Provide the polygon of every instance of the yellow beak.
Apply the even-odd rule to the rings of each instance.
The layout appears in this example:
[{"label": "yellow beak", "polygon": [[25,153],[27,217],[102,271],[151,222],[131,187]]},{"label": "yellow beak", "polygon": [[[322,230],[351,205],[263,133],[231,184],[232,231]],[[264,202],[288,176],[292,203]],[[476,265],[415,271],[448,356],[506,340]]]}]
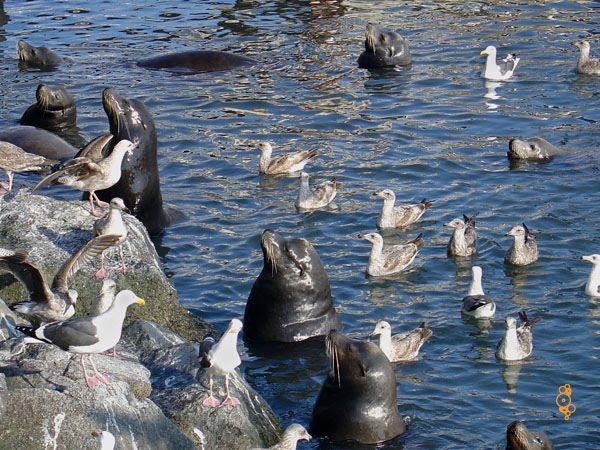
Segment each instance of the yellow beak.
[{"label": "yellow beak", "polygon": [[139,297],[136,301],[137,304],[144,305],[145,303],[146,302],[142,299],[140,298]]},{"label": "yellow beak", "polygon": [[480,53],[480,55],[488,55],[487,51],[486,50],[482,50]]}]

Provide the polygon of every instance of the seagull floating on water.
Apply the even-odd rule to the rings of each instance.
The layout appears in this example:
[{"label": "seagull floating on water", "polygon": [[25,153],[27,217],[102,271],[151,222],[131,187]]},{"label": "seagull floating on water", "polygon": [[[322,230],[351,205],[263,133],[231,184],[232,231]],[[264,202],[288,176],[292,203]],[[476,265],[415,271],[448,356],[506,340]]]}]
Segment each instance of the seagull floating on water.
[{"label": "seagull floating on water", "polygon": [[399,228],[407,226],[418,221],[426,210],[430,208],[433,202],[424,199],[420,203],[414,204],[395,205],[396,197],[393,191],[389,189],[385,189],[372,194],[373,197],[382,198],[384,201],[377,223],[378,228]]},{"label": "seagull floating on water", "polygon": [[447,246],[447,255],[449,256],[466,257],[474,255],[477,251],[477,233],[476,233],[474,217],[469,217],[463,214],[463,219],[456,218],[444,225],[453,228],[453,233]]},{"label": "seagull floating on water", "polygon": [[472,266],[472,278],[468,294],[463,298],[461,312],[467,315],[477,318],[490,318],[495,314],[496,306],[492,299],[484,293],[482,286],[482,269],[478,266]]},{"label": "seagull floating on water", "polygon": [[369,233],[367,234],[359,234],[357,237],[365,239],[371,242],[372,246],[367,267],[367,273],[371,276],[383,276],[397,273],[408,267],[413,261],[420,250],[424,245],[421,233],[415,239],[404,244],[391,245],[384,248],[384,244],[383,237],[378,233]]},{"label": "seagull floating on water", "polygon": [[431,329],[427,328],[425,322],[422,322],[420,326],[411,331],[401,334],[397,334],[392,336],[390,324],[386,321],[381,321],[376,324],[374,331],[369,336],[379,335],[379,347],[388,358],[392,362],[408,361],[417,357],[422,346],[429,338],[433,334]]},{"label": "seagull floating on water", "polygon": [[[227,405],[236,406],[241,402],[236,398],[231,396],[229,392],[229,374],[242,363],[237,350],[237,338],[239,333],[242,329],[242,322],[237,319],[232,319],[227,329],[219,341],[215,343],[214,337],[208,336],[204,339],[200,348],[201,367],[205,368],[209,374],[209,396],[203,401],[203,405],[209,407],[214,407]],[[226,397],[221,403],[214,397],[212,392],[213,382],[212,378],[214,373],[225,374],[225,381]]]},{"label": "seagull floating on water", "polygon": [[114,148],[112,152],[106,157],[97,162],[87,157],[83,157],[75,158],[66,163],[60,168],[40,181],[33,189],[34,192],[47,183],[53,182],[91,193],[89,197],[92,215],[101,216],[104,214],[96,212],[94,205],[94,201],[101,207],[105,207],[109,205],[102,201],[96,196],[95,191],[107,189],[116,184],[119,180],[121,176],[121,163],[126,154],[131,154],[136,145],[128,140],[121,140]]},{"label": "seagull floating on water", "polygon": [[325,207],[333,202],[337,194],[337,191],[341,184],[335,180],[335,178],[330,181],[325,181],[311,187],[309,183],[309,174],[303,171],[300,177],[300,188],[295,203],[296,208],[300,210],[311,210]]},{"label": "seagull floating on water", "polygon": [[[110,209],[106,217],[97,219],[94,225],[94,235],[97,236],[109,234],[121,236],[120,240],[116,244],[119,250],[121,266],[120,273],[127,273],[128,269],[125,265],[122,246],[128,235],[128,229],[122,217],[122,211],[129,211],[121,198],[115,197],[110,201],[109,205]],[[101,267],[95,275],[99,278],[107,278],[109,273],[104,266],[104,256],[105,252],[101,253]]]},{"label": "seagull floating on water", "polygon": [[600,75],[600,59],[596,58],[590,58],[590,44],[586,41],[582,41],[576,42],[572,45],[574,45],[580,49],[580,53],[579,58],[577,62],[576,68],[576,72],[581,74],[594,75]]},{"label": "seagull floating on water", "polygon": [[481,52],[481,55],[487,55],[485,65],[481,77],[487,79],[495,81],[501,81],[509,79],[513,74],[520,60],[516,54],[509,54],[503,59],[498,62],[496,60],[497,49],[493,46],[489,46]]},{"label": "seagull floating on water", "polygon": [[512,361],[521,360],[526,358],[532,353],[533,347],[533,341],[532,326],[542,318],[537,317],[529,321],[525,312],[519,312],[519,317],[521,321],[521,326],[517,328],[515,319],[511,317],[507,317],[505,321],[506,332],[504,336],[499,343],[496,352],[496,357],[501,360]]},{"label": "seagull floating on water", "polygon": [[520,266],[528,265],[538,260],[538,249],[535,235],[531,233],[527,226],[524,224],[514,226],[505,236],[513,236],[514,240],[511,246],[507,251],[504,258],[504,263]]},{"label": "seagull floating on water", "polygon": [[54,277],[51,288],[46,282],[44,277],[39,268],[28,260],[28,256],[24,253],[20,252],[4,251],[0,259],[0,270],[8,271],[23,284],[29,295],[29,301],[17,303],[11,306],[14,311],[30,316],[41,323],[67,319],[73,316],[78,293],[74,290],[68,288],[68,279],[78,271],[82,265],[97,257],[107,248],[115,244],[120,236],[106,235],[92,239],[70,257],[62,266]]},{"label": "seagull floating on water", "polygon": [[309,160],[317,154],[317,150],[304,150],[291,153],[287,153],[272,157],[272,145],[268,142],[262,142],[258,145],[261,152],[259,159],[259,171],[261,174],[272,175],[278,175],[291,173],[301,171]]},{"label": "seagull floating on water", "polygon": [[[107,311],[97,316],[83,316],[62,321],[48,323],[37,328],[16,326],[17,329],[27,335],[42,341],[55,345],[65,351],[72,353],[80,354],[80,361],[87,386],[91,388],[99,382],[103,384],[109,384],[109,378],[99,373],[94,364],[91,355],[95,353],[101,353],[115,347],[121,336],[122,328],[128,306],[136,303],[142,305],[146,303],[130,290],[124,290],[118,293],[113,303]],[[88,376],[84,361],[84,355],[87,355],[93,370],[94,377]]]},{"label": "seagull floating on water", "polygon": [[600,254],[594,254],[590,255],[581,256],[581,260],[589,262],[593,264],[588,280],[585,287],[585,293],[589,296],[596,297],[600,297]]},{"label": "seagull floating on water", "polygon": [[288,426],[284,432],[282,436],[281,441],[277,444],[268,448],[258,448],[252,450],[296,450],[297,446],[297,442],[300,440],[305,440],[309,441],[313,438],[302,425],[294,423]]},{"label": "seagull floating on water", "polygon": [[14,173],[29,171],[38,171],[43,169],[48,166],[58,163],[58,161],[51,160],[39,155],[29,153],[14,144],[0,140],[0,169],[4,171],[8,178],[8,182],[0,182],[0,197],[10,193],[12,189],[13,177]]}]

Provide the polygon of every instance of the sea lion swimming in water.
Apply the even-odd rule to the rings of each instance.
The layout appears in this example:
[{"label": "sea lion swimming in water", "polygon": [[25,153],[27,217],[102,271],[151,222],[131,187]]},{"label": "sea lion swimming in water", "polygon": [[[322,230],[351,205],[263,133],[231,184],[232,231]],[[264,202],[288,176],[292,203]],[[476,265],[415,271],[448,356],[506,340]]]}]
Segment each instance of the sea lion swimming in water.
[{"label": "sea lion swimming in water", "polygon": [[63,60],[62,58],[49,48],[43,46],[35,47],[20,39],[17,43],[17,51],[20,63],[26,66],[44,69],[49,69],[51,70],[61,64]]},{"label": "sea lion swimming in water", "polygon": [[149,58],[138,62],[138,66],[151,69],[160,69],[181,74],[192,74],[205,72],[209,72],[230,70],[239,67],[253,64],[257,61],[247,57],[220,51],[203,51],[196,50],[190,51],[178,52]]},{"label": "sea lion swimming in water", "polygon": [[322,386],[314,407],[309,429],[313,435],[326,437],[335,442],[350,440],[365,444],[374,444],[390,440],[405,432],[406,426],[398,411],[395,373],[386,355],[372,342],[351,339],[336,331],[331,331],[326,338],[326,349],[331,365],[330,371]]},{"label": "sea lion swimming in water", "polygon": [[559,149],[544,139],[539,137],[534,137],[526,139],[520,139],[516,138],[509,141],[509,150],[507,153],[508,160],[550,161],[559,152]]},{"label": "sea lion swimming in water", "polygon": [[412,63],[412,59],[407,41],[397,33],[381,29],[369,22],[366,27],[365,50],[358,58],[358,64],[360,68],[365,68],[369,69],[399,66],[405,66]]},{"label": "sea lion swimming in water", "polygon": [[506,450],[554,450],[554,446],[546,434],[542,432],[529,430],[522,422],[517,420],[510,423],[507,427],[507,443]]},{"label": "sea lion swimming in water", "polygon": [[246,305],[244,317],[244,334],[246,338],[258,342],[295,342],[318,336],[323,336],[333,329],[340,329],[341,325],[334,307],[328,278],[318,255],[313,246],[305,239],[285,239],[273,231],[267,229],[262,233],[261,246],[264,256],[264,266],[253,286]]}]

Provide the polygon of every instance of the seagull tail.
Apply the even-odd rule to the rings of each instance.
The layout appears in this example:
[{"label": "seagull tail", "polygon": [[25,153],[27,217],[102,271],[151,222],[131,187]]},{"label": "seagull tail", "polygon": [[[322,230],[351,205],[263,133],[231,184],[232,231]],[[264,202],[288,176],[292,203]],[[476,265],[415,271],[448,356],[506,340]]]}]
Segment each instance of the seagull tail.
[{"label": "seagull tail", "polygon": [[38,329],[34,327],[18,326],[16,326],[15,329],[28,336],[38,339],[39,338],[35,335],[35,331]]}]

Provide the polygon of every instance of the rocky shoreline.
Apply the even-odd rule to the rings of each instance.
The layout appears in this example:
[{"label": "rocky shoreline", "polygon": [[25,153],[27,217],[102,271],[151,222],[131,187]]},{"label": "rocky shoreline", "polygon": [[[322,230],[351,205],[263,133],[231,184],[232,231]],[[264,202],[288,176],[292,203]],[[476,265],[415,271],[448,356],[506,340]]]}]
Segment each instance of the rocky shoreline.
[{"label": "rocky shoreline", "polygon": [[[202,406],[208,386],[202,371],[198,371],[198,342],[212,327],[190,313],[179,303],[176,291],[163,272],[158,255],[143,225],[134,217],[126,215],[130,235],[124,246],[125,260],[131,271],[125,274],[119,273],[118,249],[107,251],[106,266],[120,289],[130,289],[146,300],[146,305],[129,308],[122,338],[117,348],[119,356],[95,355],[94,359],[99,370],[110,376],[112,383],[88,389],[83,380],[79,358],[48,344],[25,344],[13,327],[27,322],[16,316],[5,306],[25,299],[25,293],[20,283],[7,273],[0,273],[0,334],[0,450],[9,442],[11,450],[36,448],[93,449],[98,447],[91,431],[109,430],[115,435],[118,448],[187,449],[244,449],[273,445],[281,433],[279,422],[267,403],[248,385],[238,370],[231,376],[231,390],[242,401],[239,407],[206,408]],[[49,280],[69,256],[91,238],[94,219],[86,208],[88,202],[72,202],[32,194],[23,189],[0,201],[0,248],[25,250]],[[70,286],[79,292],[75,315],[85,314],[100,285],[94,274],[98,267],[86,263],[70,281]],[[222,398],[224,390],[221,379],[215,383],[216,394]]]}]

